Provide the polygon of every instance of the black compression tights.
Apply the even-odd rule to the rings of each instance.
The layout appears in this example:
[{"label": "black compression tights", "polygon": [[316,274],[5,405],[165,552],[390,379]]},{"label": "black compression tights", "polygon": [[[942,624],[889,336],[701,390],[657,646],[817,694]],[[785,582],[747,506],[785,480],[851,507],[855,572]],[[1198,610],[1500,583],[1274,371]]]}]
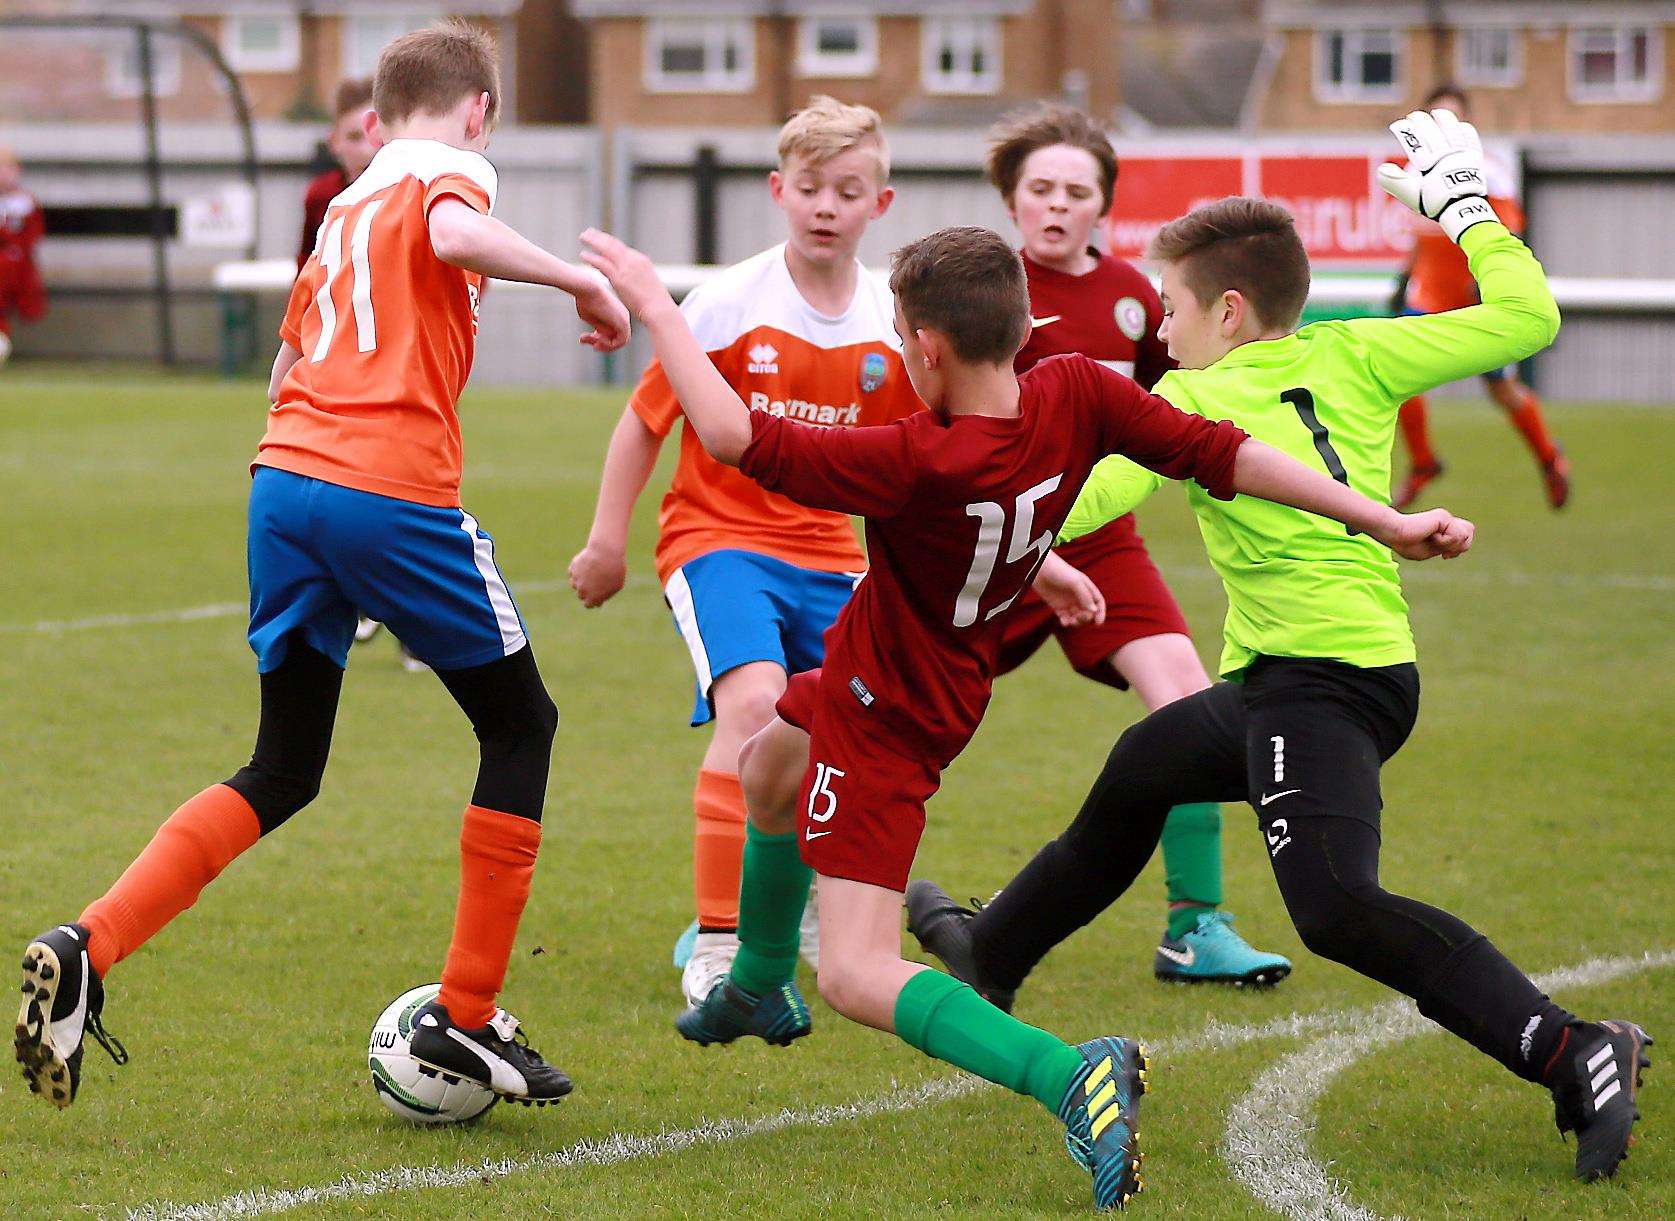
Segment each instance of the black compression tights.
[{"label": "black compression tights", "polygon": [[[252,805],[264,834],[277,828],[316,797],[330,750],[343,673],[331,660],[307,645],[299,635],[291,638],[283,663],[261,677],[261,719],[252,761],[226,782]],[[471,722],[480,744],[480,762],[472,804],[540,822],[558,713],[542,682],[530,647],[503,659],[469,669],[441,671],[437,674]]]}]

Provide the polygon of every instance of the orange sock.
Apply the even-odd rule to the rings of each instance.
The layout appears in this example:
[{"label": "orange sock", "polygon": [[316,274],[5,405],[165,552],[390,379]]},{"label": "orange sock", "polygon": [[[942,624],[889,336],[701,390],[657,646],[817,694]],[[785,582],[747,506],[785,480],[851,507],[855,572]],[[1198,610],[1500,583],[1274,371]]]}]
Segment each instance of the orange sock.
[{"label": "orange sock", "polygon": [[746,806],[738,775],[705,769],[699,771],[694,797],[696,820],[694,847],[694,886],[699,926],[716,929],[736,929],[739,917],[739,896],[746,829]]},{"label": "orange sock", "polygon": [[1546,428],[1539,398],[1527,387],[1519,386],[1516,391],[1521,399],[1520,405],[1508,412],[1508,417],[1524,439],[1537,460],[1545,464],[1551,462],[1557,454],[1557,448]]},{"label": "orange sock", "polygon": [[484,1025],[493,1018],[521,916],[529,894],[541,833],[541,824],[530,819],[473,805],[466,808],[461,833],[461,883],[454,929],[443,970],[438,1000],[456,1024],[470,1029]]},{"label": "orange sock", "polygon": [[1399,412],[1399,423],[1409,455],[1411,465],[1415,468],[1427,468],[1436,465],[1436,458],[1431,446],[1429,434],[1427,401],[1424,395],[1417,395],[1403,403]]},{"label": "orange sock", "polygon": [[134,952],[174,918],[194,904],[205,886],[223,871],[232,860],[256,843],[262,832],[256,814],[241,795],[225,784],[216,784],[188,800],[165,821],[142,852],[103,897],[88,906],[78,919],[89,931],[89,959],[102,978],[114,963]]}]

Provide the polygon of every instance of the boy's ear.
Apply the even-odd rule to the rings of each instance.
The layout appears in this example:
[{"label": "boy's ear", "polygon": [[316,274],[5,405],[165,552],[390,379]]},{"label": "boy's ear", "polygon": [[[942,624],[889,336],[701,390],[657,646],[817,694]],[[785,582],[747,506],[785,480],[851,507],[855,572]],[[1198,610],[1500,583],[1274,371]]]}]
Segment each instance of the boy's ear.
[{"label": "boy's ear", "polygon": [[940,332],[925,328],[914,328],[914,335],[920,347],[925,367],[933,370],[939,368],[945,359],[947,346],[946,339]]},{"label": "boy's ear", "polygon": [[871,219],[875,220],[883,216],[890,206],[895,196],[894,188],[890,186],[884,186],[879,190],[873,211],[871,213]]},{"label": "boy's ear", "polygon": [[1224,291],[1220,299],[1221,316],[1219,329],[1224,337],[1231,337],[1239,331],[1249,312],[1248,303],[1235,288]]},{"label": "boy's ear", "polygon": [[785,182],[783,173],[776,168],[768,173],[768,182],[771,200],[777,205],[782,204]]},{"label": "boy's ear", "polygon": [[491,94],[484,90],[476,98],[467,116],[467,135],[474,140],[483,134],[487,125],[487,116],[491,103]]},{"label": "boy's ear", "polygon": [[361,114],[360,125],[371,146],[375,149],[382,147],[387,141],[387,136],[376,110],[369,108]]}]

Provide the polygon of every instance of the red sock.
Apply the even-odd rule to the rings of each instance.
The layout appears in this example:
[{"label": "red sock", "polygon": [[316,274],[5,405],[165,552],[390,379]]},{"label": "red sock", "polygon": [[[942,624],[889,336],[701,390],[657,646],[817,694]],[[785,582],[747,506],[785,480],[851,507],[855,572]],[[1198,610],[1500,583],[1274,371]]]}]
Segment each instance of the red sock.
[{"label": "red sock", "polygon": [[453,935],[444,965],[438,1000],[456,1024],[468,1028],[482,1027],[493,1017],[521,916],[529,894],[541,833],[541,825],[530,819],[473,805],[466,808],[461,834],[461,883]]},{"label": "red sock", "polygon": [[1415,468],[1428,468],[1436,465],[1436,458],[1431,446],[1428,425],[1428,411],[1426,397],[1418,394],[1402,404],[1399,413],[1399,423],[1410,458],[1411,465]]},{"label": "red sock", "polygon": [[254,811],[241,795],[224,784],[216,784],[195,796],[176,810],[157,831],[152,840],[104,896],[88,906],[78,919],[89,931],[89,959],[102,978],[114,963],[134,952],[174,918],[195,903],[204,887],[259,838],[262,830]]},{"label": "red sock", "polygon": [[739,917],[739,897],[746,826],[746,807],[738,775],[706,769],[700,770],[694,794],[696,825],[694,843],[694,886],[699,926],[716,929],[737,928]]},{"label": "red sock", "polygon": [[1514,388],[1521,400],[1520,405],[1508,412],[1508,417],[1524,439],[1537,460],[1545,464],[1553,461],[1557,454],[1557,448],[1547,430],[1539,399],[1531,389],[1520,385]]}]

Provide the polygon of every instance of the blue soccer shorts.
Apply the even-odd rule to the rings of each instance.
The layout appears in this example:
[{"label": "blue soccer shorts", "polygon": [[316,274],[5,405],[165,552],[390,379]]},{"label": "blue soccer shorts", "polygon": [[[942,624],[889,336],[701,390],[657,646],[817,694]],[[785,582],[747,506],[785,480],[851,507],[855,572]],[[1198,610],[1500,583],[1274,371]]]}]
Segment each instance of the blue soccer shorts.
[{"label": "blue soccer shorts", "polygon": [[299,631],[310,646],[344,667],[359,614],[383,622],[414,655],[437,671],[470,668],[508,657],[527,644],[524,624],[494,560],[492,539],[465,510],[430,506],[353,489],[269,467],[258,467],[253,477],[249,507],[248,562],[250,589],[249,642],[263,674],[283,663],[289,635]]},{"label": "blue soccer shorts", "polygon": [[676,569],[665,585],[665,598],[692,659],[696,681],[696,697],[690,723],[696,728],[714,719],[712,689],[714,681],[737,666],[760,661],[774,662],[791,674],[819,667],[824,659],[824,635],[848,601],[863,574],[826,572],[802,568],[777,558],[738,549],[724,549],[701,556]]}]

